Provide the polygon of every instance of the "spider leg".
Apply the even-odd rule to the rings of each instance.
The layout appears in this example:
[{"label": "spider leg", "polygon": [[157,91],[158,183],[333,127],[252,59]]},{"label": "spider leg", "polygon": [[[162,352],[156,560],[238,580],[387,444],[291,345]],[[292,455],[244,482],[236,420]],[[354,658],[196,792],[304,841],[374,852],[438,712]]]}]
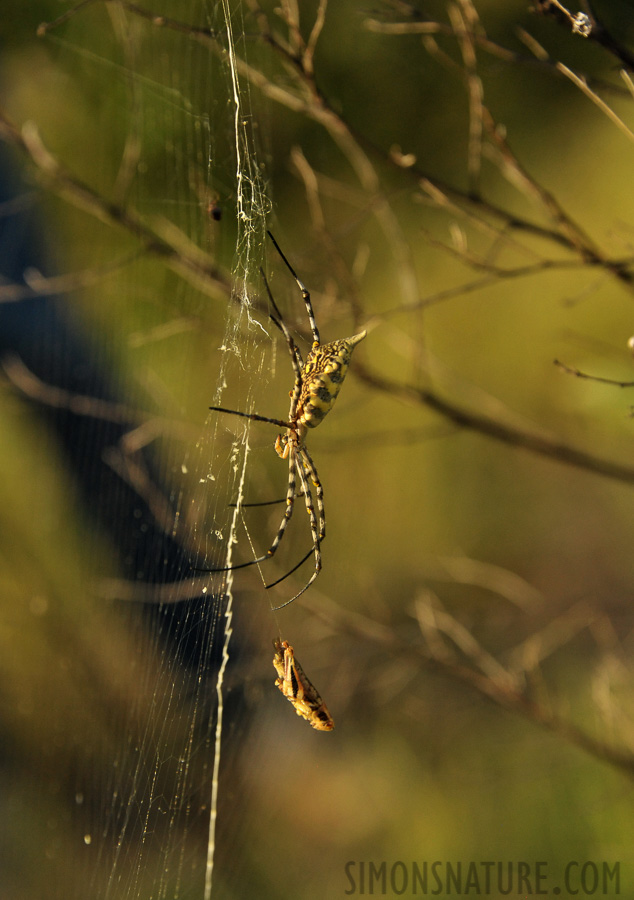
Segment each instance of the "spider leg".
[{"label": "spider leg", "polygon": [[297,458],[295,446],[291,443],[289,447],[289,476],[286,500],[286,507],[277,534],[266,555],[267,558],[273,557],[282,539],[293,512],[296,493],[296,480]]},{"label": "spider leg", "polygon": [[[265,585],[267,590],[279,584],[295,572],[312,554],[317,552],[319,545],[320,537],[317,531],[317,523],[312,498],[312,494],[303,471],[302,464],[298,458],[296,464],[296,469],[299,473],[303,489],[298,496],[303,496],[310,520],[313,539],[313,547],[289,570],[283,575],[274,581]],[[321,557],[319,553],[319,568],[321,568]],[[311,583],[316,575],[311,578]],[[299,594],[303,593],[304,588]],[[277,606],[275,609],[282,608]]]},{"label": "spider leg", "polygon": [[300,451],[305,468],[308,473],[315,488],[315,492],[317,500],[317,508],[319,516],[319,542],[323,541],[326,535],[326,529],[324,499],[324,494],[322,485],[315,465],[306,447],[302,446]]},{"label": "spider leg", "polygon": [[[272,500],[265,501],[243,502],[239,504],[241,509],[247,508],[251,508],[267,506],[273,506],[286,502],[286,497],[283,497]],[[236,501],[228,504],[229,508],[235,508],[239,505]],[[304,496],[302,491],[298,491],[295,496],[296,499]]]},{"label": "spider leg", "polygon": [[302,389],[303,383],[302,377],[303,359],[300,351],[286,325],[274,299],[264,272],[261,268],[261,273],[270,302],[274,310],[276,315],[269,314],[272,321],[285,337],[291,358],[293,368],[295,375],[295,381],[293,390],[291,393],[291,399],[289,413],[289,423],[294,421],[298,404]]},{"label": "spider leg", "polygon": [[[283,577],[265,586],[267,589],[279,584],[295,571],[314,553],[315,561],[315,567],[313,573],[303,588],[289,600],[277,607],[273,607],[274,611],[280,610],[290,604],[308,589],[318,576],[322,566],[321,555],[321,542],[325,537],[325,512],[323,498],[323,489],[315,465],[305,447],[300,447],[296,466],[302,485],[306,508],[309,516],[313,543],[313,548],[288,572]],[[312,494],[304,469],[307,472],[315,488],[317,500],[318,517],[315,510],[312,499]]]},{"label": "spider leg", "polygon": [[277,242],[271,232],[267,231],[268,235],[275,247],[278,253],[295,280],[302,294],[306,307],[313,337],[313,343],[318,345],[321,343],[318,329],[316,323],[313,310],[309,291],[301,281],[288,260],[280,248]]},{"label": "spider leg", "polygon": [[210,406],[209,410],[237,416],[249,419],[249,420],[269,423],[274,424],[285,429],[289,427],[289,423],[283,420],[264,416],[253,413],[248,413],[216,406]]},{"label": "spider leg", "polygon": [[[265,561],[273,557],[280,544],[293,513],[296,490],[296,472],[298,465],[296,451],[292,443],[289,447],[289,476],[287,492],[285,501],[286,507],[277,533],[273,542],[265,554],[255,559],[242,563],[227,566],[201,569],[195,567],[193,571],[206,572],[218,572],[231,571],[248,567]],[[246,414],[237,413],[235,414],[246,416]],[[221,410],[227,412],[234,412],[229,410]]]},{"label": "spider leg", "polygon": [[[265,585],[265,589],[269,589],[279,584],[284,581],[304,564],[314,553],[314,548],[312,548],[289,570],[282,576],[269,584]],[[305,587],[302,591],[286,603],[279,607],[274,607],[273,611],[280,609],[287,605],[305,590]]]},{"label": "spider leg", "polygon": [[269,312],[269,317],[275,325],[282,333],[287,341],[296,378],[300,377],[303,364],[303,359],[300,351],[297,345],[289,331],[284,321],[281,313],[275,301],[263,269],[261,267],[260,271],[267,293],[270,303],[276,315]]}]

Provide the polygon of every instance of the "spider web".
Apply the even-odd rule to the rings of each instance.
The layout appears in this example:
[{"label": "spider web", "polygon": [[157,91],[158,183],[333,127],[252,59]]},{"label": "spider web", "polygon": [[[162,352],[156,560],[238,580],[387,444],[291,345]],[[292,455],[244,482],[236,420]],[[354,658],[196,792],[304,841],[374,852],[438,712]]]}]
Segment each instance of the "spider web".
[{"label": "spider web", "polygon": [[[192,575],[192,566],[231,566],[250,461],[249,422],[224,422],[203,412],[212,402],[252,409],[267,380],[272,343],[263,316],[252,314],[251,303],[257,292],[269,203],[256,133],[263,123],[236,66],[236,44],[243,59],[249,52],[241,3],[185,2],[152,4],[151,13],[132,4],[83,3],[46,34],[58,63],[102,96],[94,121],[95,133],[121,141],[117,171],[106,148],[101,159],[103,193],[123,209],[131,204],[153,233],[132,256],[109,238],[92,253],[91,273],[108,314],[89,308],[82,325],[90,345],[102,344],[102,327],[107,330],[105,358],[115,357],[116,375],[104,399],[106,414],[102,418],[97,391],[87,390],[89,417],[100,437],[89,437],[79,452],[91,475],[104,462],[117,479],[109,501],[110,524],[89,527],[91,547],[101,546],[103,531],[136,516],[135,530],[120,537],[123,568],[98,579],[97,604],[105,602],[111,639],[103,646],[119,645],[103,681],[115,680],[120,693],[108,715],[106,732],[87,727],[84,739],[94,757],[90,770],[76,775],[75,804],[85,846],[56,890],[60,895],[113,898],[233,896],[231,882],[241,877],[234,856],[239,838],[221,815],[225,753],[227,689],[233,688],[230,715],[234,742],[245,727],[241,720],[250,677],[244,658],[239,673],[230,666],[235,644],[233,574]],[[11,378],[44,405],[53,405],[52,387],[29,368],[16,362]],[[106,428],[116,406],[125,422],[116,442]],[[161,268],[162,242],[173,249],[177,273]],[[60,387],[54,401],[64,411],[72,406],[73,393]],[[148,399],[158,414],[138,423],[135,413]],[[99,277],[114,261],[115,280]],[[220,837],[222,859],[220,885],[216,877]],[[247,654],[248,628],[236,656]],[[107,615],[96,605],[94,623]]]}]

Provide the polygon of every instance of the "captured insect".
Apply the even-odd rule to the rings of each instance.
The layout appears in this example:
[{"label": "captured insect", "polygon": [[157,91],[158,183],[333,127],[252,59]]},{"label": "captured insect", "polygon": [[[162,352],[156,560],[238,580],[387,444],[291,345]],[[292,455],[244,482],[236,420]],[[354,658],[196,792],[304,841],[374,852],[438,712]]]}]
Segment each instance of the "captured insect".
[{"label": "captured insect", "polygon": [[272,661],[278,675],[275,684],[283,694],[293,705],[298,715],[306,719],[313,728],[320,731],[331,731],[334,727],[334,722],[324,702],[316,689],[308,679],[299,663],[295,657],[293,647],[286,641],[274,641],[275,655]]},{"label": "captured insect", "polygon": [[[322,567],[321,544],[325,537],[325,521],[324,494],[317,470],[305,444],[307,430],[320,424],[335,402],[348,369],[354,348],[367,336],[365,330],[346,338],[322,344],[314,315],[309,292],[297,275],[271,233],[267,232],[278,253],[300,289],[307,310],[313,341],[305,362],[278,309],[263,271],[261,272],[272,310],[269,314],[272,321],[283,335],[287,344],[295,377],[294,387],[290,394],[290,408],[287,420],[213,406],[210,410],[270,424],[287,429],[275,440],[275,449],[280,458],[288,460],[289,468],[285,510],[275,539],[264,555],[250,561],[225,567],[203,570],[213,572],[234,570],[261,563],[274,556],[283,538],[293,513],[296,496],[303,496],[310,523],[313,546],[297,564],[282,577],[266,585],[267,589],[278,584],[294,572],[313,554],[314,558],[314,571],[302,589],[275,610],[285,607],[307,590],[317,577]],[[317,505],[315,510],[309,479],[314,487]],[[301,488],[300,495],[296,491],[298,477]]]}]

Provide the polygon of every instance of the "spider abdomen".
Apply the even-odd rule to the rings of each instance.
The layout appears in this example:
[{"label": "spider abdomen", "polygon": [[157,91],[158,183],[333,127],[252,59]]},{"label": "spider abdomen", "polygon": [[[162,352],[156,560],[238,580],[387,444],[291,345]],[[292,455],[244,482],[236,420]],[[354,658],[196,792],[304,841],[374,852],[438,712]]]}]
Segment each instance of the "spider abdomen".
[{"label": "spider abdomen", "polygon": [[297,424],[306,428],[316,427],[331,409],[337,397],[348,370],[353,350],[366,336],[366,330],[350,337],[315,346],[309,353],[301,372],[302,386],[297,406],[296,417]]}]

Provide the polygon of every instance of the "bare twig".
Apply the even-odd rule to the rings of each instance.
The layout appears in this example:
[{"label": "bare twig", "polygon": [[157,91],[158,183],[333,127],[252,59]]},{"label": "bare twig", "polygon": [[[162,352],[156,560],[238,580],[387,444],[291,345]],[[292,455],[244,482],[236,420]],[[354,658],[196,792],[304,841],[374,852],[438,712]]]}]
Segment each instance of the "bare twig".
[{"label": "bare twig", "polygon": [[540,435],[529,433],[461,407],[442,398],[430,389],[399,383],[378,374],[358,362],[353,370],[365,383],[392,396],[398,396],[415,401],[430,408],[460,428],[476,432],[508,445],[519,447],[538,455],[627,484],[634,484],[634,468],[597,457],[562,442],[554,441]]},{"label": "bare twig", "polygon": [[634,70],[634,56],[629,49],[616,38],[603,24],[592,7],[589,0],[584,0],[585,12],[572,13],[558,0],[535,0],[534,7],[535,11],[542,15],[551,17],[561,24],[572,28],[573,32],[579,34],[603,47],[623,65],[630,70]]},{"label": "bare twig", "polygon": [[558,70],[574,84],[599,108],[627,139],[634,142],[634,134],[623,121],[611,108],[595,91],[591,89],[586,80],[578,75],[562,63],[557,63]]},{"label": "bare twig", "polygon": [[553,363],[565,372],[576,377],[623,388],[634,387],[634,381],[621,381],[604,377],[591,375],[573,367],[567,365],[560,361],[555,359]]},{"label": "bare twig", "polygon": [[188,281],[207,294],[227,296],[231,289],[230,280],[224,271],[213,263],[206,254],[191,243],[184,233],[172,225],[156,223],[152,227],[130,206],[121,206],[108,200],[65,168],[44,145],[34,124],[26,123],[21,132],[0,109],[0,137],[30,158],[41,178],[52,191],[80,209],[107,224],[121,227],[136,238],[147,252],[163,259],[167,265]]},{"label": "bare twig", "polygon": [[[313,597],[300,601],[317,617],[336,625],[339,632],[343,631],[362,637],[364,641],[374,643],[395,658],[407,657],[419,665],[431,668],[440,673],[467,685],[502,708],[518,714],[584,751],[594,758],[620,770],[630,778],[634,777],[634,751],[617,747],[599,739],[565,719],[555,711],[531,699],[520,685],[517,676],[503,667],[476,643],[472,645],[462,626],[445,615],[442,620],[444,633],[457,640],[472,665],[458,661],[441,643],[437,624],[428,620],[424,610],[430,608],[428,603],[414,608],[414,615],[420,618],[420,628],[423,635],[431,628],[438,636],[438,641],[433,641],[429,649],[434,651],[431,656],[420,643],[400,637],[394,628],[342,607],[326,596]],[[472,657],[474,652],[484,668],[491,671],[483,671]]]}]

